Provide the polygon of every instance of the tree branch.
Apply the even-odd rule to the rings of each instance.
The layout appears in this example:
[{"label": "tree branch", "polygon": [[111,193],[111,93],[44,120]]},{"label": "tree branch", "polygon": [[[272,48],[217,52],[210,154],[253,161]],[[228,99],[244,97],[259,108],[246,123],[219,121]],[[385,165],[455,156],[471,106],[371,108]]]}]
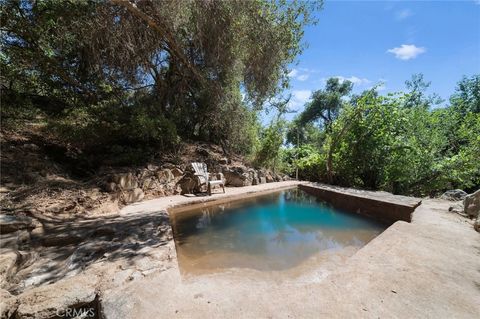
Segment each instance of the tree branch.
[{"label": "tree branch", "polygon": [[178,46],[174,37],[169,31],[167,27],[163,23],[154,21],[153,19],[143,12],[133,3],[128,0],[110,0],[115,4],[121,6],[125,8],[132,14],[138,18],[142,20],[151,28],[161,35],[164,39],[164,40],[172,54],[197,78],[202,85],[205,81],[204,77],[200,74],[196,68],[190,64],[185,56],[181,51],[180,47]]}]

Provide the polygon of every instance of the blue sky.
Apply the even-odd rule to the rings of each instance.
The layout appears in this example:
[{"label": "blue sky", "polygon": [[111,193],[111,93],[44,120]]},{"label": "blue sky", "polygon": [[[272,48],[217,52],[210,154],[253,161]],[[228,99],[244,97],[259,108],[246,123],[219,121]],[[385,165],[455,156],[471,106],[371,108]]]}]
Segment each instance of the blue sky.
[{"label": "blue sky", "polygon": [[322,11],[318,13],[319,24],[306,28],[304,40],[308,46],[291,67],[291,108],[301,111],[308,100],[312,90],[323,88],[326,79],[334,76],[349,79],[354,83],[354,92],[360,92],[382,81],[381,94],[404,90],[406,81],[415,73],[423,73],[426,80],[431,81],[430,93],[437,93],[446,100],[453,92],[457,83],[463,75],[469,76],[480,73],[480,0],[450,1],[332,1],[326,0]]}]

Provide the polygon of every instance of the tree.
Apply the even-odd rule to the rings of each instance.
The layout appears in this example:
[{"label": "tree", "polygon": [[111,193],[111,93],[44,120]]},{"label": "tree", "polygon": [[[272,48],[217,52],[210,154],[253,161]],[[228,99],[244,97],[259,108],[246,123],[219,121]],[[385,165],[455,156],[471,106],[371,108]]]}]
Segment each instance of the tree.
[{"label": "tree", "polygon": [[323,127],[329,132],[332,123],[338,115],[343,104],[342,98],[346,96],[351,92],[353,85],[349,80],[341,81],[337,77],[328,79],[324,90],[317,90],[312,95],[312,100],[306,106],[304,111],[300,115],[298,120],[299,125],[303,125],[320,120]]},{"label": "tree", "polygon": [[408,91],[406,97],[405,102],[405,106],[410,108],[417,107],[429,108],[433,105],[441,104],[443,101],[437,94],[433,94],[428,96],[426,94],[427,89],[430,87],[431,83],[429,80],[429,82],[425,81],[424,76],[421,72],[417,74],[413,74],[410,80],[405,81],[406,86]]},{"label": "tree", "polygon": [[[411,104],[412,92],[391,94],[382,97],[372,89],[352,98],[344,103],[338,116],[332,123],[330,131],[324,133],[324,141],[321,146],[312,149],[312,144],[308,145],[308,151],[300,149],[291,150],[291,154],[301,154],[297,164],[300,169],[300,176],[315,180],[320,180],[341,185],[372,189],[380,189],[400,194],[431,195],[451,188],[461,188],[471,192],[480,186],[480,162],[477,157],[480,152],[480,114],[471,111],[465,112],[465,106],[475,105],[474,91],[464,89],[463,94],[455,93],[451,100],[456,103],[447,107],[430,109],[426,96],[421,96],[419,104]],[[474,87],[472,81],[463,88]]]},{"label": "tree", "polygon": [[463,77],[462,80],[458,82],[455,92],[450,99],[450,103],[457,109],[458,109],[460,113],[464,115],[470,112],[476,113],[480,113],[480,74],[469,77]]},{"label": "tree", "polygon": [[[56,1],[4,0],[2,4],[1,63],[2,85],[14,95],[34,97],[41,107],[57,106],[49,120],[57,121],[60,117],[67,133],[68,123],[79,122],[92,124],[83,130],[83,140],[88,139],[88,133],[104,125],[119,137],[115,143],[128,140],[135,136],[142,136],[151,141],[165,132],[155,124],[150,126],[155,132],[149,137],[120,130],[120,120],[132,120],[132,129],[139,110],[146,111],[144,118],[158,118],[173,125],[180,137],[207,140],[235,149],[238,140],[230,139],[241,131],[231,132],[250,123],[252,116],[246,115],[262,108],[265,103],[288,85],[287,67],[303,49],[302,37],[304,26],[316,22],[312,12],[321,8],[323,1],[244,1],[240,0],[208,1]],[[108,143],[93,133],[89,139],[92,144]],[[71,131],[77,130],[72,124]]]}]

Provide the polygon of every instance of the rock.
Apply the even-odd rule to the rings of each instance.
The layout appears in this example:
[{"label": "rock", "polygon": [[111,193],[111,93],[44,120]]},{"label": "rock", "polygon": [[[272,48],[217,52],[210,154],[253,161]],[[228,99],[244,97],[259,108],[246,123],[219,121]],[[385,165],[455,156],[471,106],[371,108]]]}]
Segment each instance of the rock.
[{"label": "rock", "polygon": [[474,223],[474,229],[478,232],[480,232],[480,216],[479,219],[478,217]]},{"label": "rock", "polygon": [[193,194],[195,191],[197,187],[197,182],[195,178],[192,177],[194,176],[189,175],[185,175],[185,176],[181,178],[177,184],[180,186],[181,190],[181,194]]},{"label": "rock", "polygon": [[259,183],[258,173],[257,171],[253,169],[249,169],[248,172],[250,176],[249,176],[252,182],[251,181],[251,185],[258,185]]},{"label": "rock", "polygon": [[268,172],[265,177],[267,183],[270,183],[275,181],[273,177],[270,172]]},{"label": "rock", "polygon": [[140,182],[146,178],[147,178],[154,175],[153,174],[155,173],[148,169],[142,169],[137,172],[137,181]]},{"label": "rock", "polygon": [[144,197],[145,195],[142,189],[140,188],[134,188],[136,189],[128,190],[123,192],[123,199],[125,203],[131,203],[141,201]]},{"label": "rock", "polygon": [[464,210],[467,215],[474,218],[479,216],[480,212],[480,189],[475,192],[466,196],[465,195],[464,204]]},{"label": "rock", "polygon": [[222,158],[217,162],[222,165],[227,165],[229,161],[228,160],[225,156],[224,158]]},{"label": "rock", "polygon": [[18,305],[17,298],[9,293],[8,291],[4,289],[0,289],[0,318],[12,318],[14,314],[18,307]]},{"label": "rock", "polygon": [[160,185],[158,185],[158,183],[156,179],[152,178],[148,177],[150,178],[146,178],[142,183],[142,190],[145,191],[157,188],[158,187],[160,187]]},{"label": "rock", "polygon": [[232,186],[237,187],[248,186],[252,185],[252,178],[253,176],[243,168],[241,167],[234,167],[232,168],[224,168],[223,173],[225,177],[227,186]]},{"label": "rock", "polygon": [[183,176],[184,172],[183,174],[183,171],[178,168],[173,168],[171,171],[175,179],[176,178]]},{"label": "rock", "polygon": [[156,171],[158,170],[158,166],[152,164],[148,164],[147,167],[148,170],[152,171]]},{"label": "rock", "polygon": [[31,229],[35,228],[35,225],[30,217],[24,216],[20,216],[0,214],[0,232],[3,234],[14,232],[18,230],[25,229]]},{"label": "rock", "polygon": [[273,173],[273,177],[275,181],[275,182],[279,182],[283,180],[281,176],[275,173]]},{"label": "rock", "polygon": [[263,184],[267,183],[266,178],[267,177],[261,176],[263,177],[259,177],[259,184]]},{"label": "rock", "polygon": [[[98,278],[92,275],[86,276],[79,275],[62,280],[50,285],[42,286],[34,288],[25,292],[18,297],[18,301],[19,305],[17,311],[16,318],[43,318],[74,317],[72,316],[66,316],[66,312],[75,310],[98,311],[96,304],[96,296],[95,286],[98,282]],[[100,314],[96,313],[96,317]],[[93,318],[95,316],[88,316]]]},{"label": "rock", "polygon": [[17,266],[20,256],[18,252],[11,249],[0,249],[0,285],[3,287],[6,283],[10,281],[11,277],[16,273]]},{"label": "rock", "polygon": [[171,170],[175,168],[176,166],[172,163],[164,163],[162,166],[162,168],[166,168]]},{"label": "rock", "polygon": [[109,182],[105,184],[105,190],[108,192],[113,192],[117,191],[117,184],[116,184],[113,182]]},{"label": "rock", "polygon": [[160,183],[164,184],[169,183],[173,181],[175,177],[170,169],[163,169],[156,172],[156,176]]},{"label": "rock", "polygon": [[138,187],[138,183],[136,178],[132,173],[128,173],[126,174],[116,174],[112,176],[112,181],[116,184],[117,184],[120,189],[125,190],[134,189]]},{"label": "rock", "polygon": [[463,200],[468,194],[462,190],[458,189],[454,189],[456,190],[449,190],[445,192],[445,193],[441,195],[441,198],[446,200],[455,201]]}]

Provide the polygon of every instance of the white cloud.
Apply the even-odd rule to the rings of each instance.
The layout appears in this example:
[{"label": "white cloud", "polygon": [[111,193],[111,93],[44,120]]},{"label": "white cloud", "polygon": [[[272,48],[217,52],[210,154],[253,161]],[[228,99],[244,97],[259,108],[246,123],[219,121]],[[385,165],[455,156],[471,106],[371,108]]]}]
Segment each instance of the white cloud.
[{"label": "white cloud", "polygon": [[[354,85],[361,86],[368,84],[372,83],[370,82],[373,82],[366,78],[360,78],[356,76],[344,77],[346,76],[334,76],[332,77],[337,78],[341,81],[339,82],[345,82],[343,81],[347,80],[353,83]],[[322,83],[325,85],[328,79],[328,78],[322,78]]]},{"label": "white cloud", "polygon": [[402,9],[404,10],[397,11],[396,14],[396,19],[399,20],[403,20],[413,15],[413,12],[409,9]]},{"label": "white cloud", "polygon": [[288,74],[289,77],[293,79],[295,79],[299,81],[306,81],[309,77],[310,75],[313,71],[310,70],[305,68],[301,68],[299,69],[292,69]]},{"label": "white cloud", "polygon": [[298,70],[296,69],[292,69],[288,74],[289,77],[294,78],[298,75]]},{"label": "white cloud", "polygon": [[426,48],[422,47],[418,47],[412,44],[411,45],[405,44],[403,44],[399,47],[398,47],[387,50],[388,53],[392,53],[395,54],[395,57],[402,60],[408,60],[416,58],[419,55],[425,52],[426,52]]},{"label": "white cloud", "polygon": [[312,92],[309,90],[293,90],[291,94],[292,94],[291,98],[289,102],[289,106],[294,110],[298,110],[310,99]]},{"label": "white cloud", "polygon": [[298,76],[297,75],[297,80],[302,81],[304,81],[308,79],[309,77],[309,75],[307,74],[303,74]]}]

